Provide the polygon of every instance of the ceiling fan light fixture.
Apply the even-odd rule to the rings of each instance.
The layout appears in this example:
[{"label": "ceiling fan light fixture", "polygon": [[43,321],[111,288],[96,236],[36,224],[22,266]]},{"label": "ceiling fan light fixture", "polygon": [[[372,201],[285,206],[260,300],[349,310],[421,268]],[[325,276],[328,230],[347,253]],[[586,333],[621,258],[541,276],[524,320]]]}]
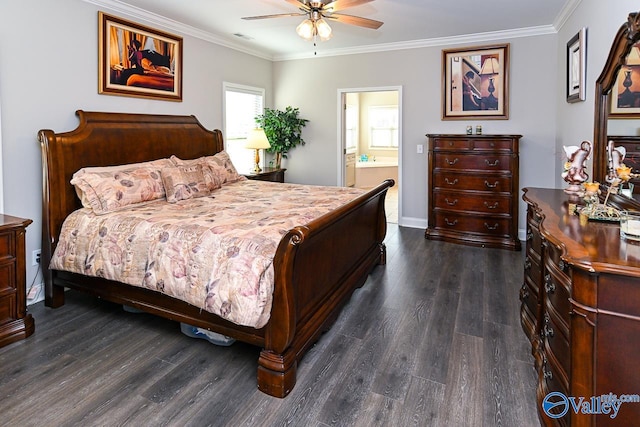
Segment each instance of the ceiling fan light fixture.
[{"label": "ceiling fan light fixture", "polygon": [[297,26],[296,31],[299,36],[308,41],[310,41],[313,39],[315,32],[315,27],[313,22],[310,19],[306,19]]},{"label": "ceiling fan light fixture", "polygon": [[318,35],[322,41],[326,41],[330,39],[332,36],[332,30],[328,23],[322,18],[315,22],[316,30]]}]

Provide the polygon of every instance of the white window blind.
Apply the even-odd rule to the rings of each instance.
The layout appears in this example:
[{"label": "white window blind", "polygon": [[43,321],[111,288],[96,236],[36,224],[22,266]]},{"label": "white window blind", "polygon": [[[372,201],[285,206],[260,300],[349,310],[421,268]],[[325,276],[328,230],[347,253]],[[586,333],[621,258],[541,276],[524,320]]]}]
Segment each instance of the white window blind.
[{"label": "white window blind", "polygon": [[369,119],[370,137],[369,148],[398,148],[398,120],[399,114],[397,106],[373,106],[369,108]]},{"label": "white window blind", "polygon": [[[250,130],[256,127],[255,117],[263,113],[264,107],[264,89],[234,84],[225,82],[223,85],[224,97],[224,103],[225,127],[224,131],[225,143],[225,148],[235,166],[241,173],[252,170],[255,164],[255,151],[244,147],[247,135]],[[261,150],[260,161],[261,159],[261,167],[264,167],[264,150]]]}]

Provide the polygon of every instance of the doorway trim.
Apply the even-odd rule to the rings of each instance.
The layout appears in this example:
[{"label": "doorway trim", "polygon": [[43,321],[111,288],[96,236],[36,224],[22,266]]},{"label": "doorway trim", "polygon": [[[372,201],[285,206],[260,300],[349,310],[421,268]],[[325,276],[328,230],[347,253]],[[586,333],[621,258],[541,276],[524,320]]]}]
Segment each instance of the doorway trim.
[{"label": "doorway trim", "polygon": [[398,179],[397,186],[399,187],[398,196],[398,225],[402,225],[402,220],[403,216],[402,209],[403,191],[402,179],[403,175],[402,171],[403,147],[403,99],[402,86],[384,86],[380,87],[346,88],[338,89],[337,98],[337,157],[338,161],[337,180],[337,186],[345,186],[345,157],[344,153],[346,148],[345,139],[345,120],[346,98],[347,93],[377,92],[394,91],[398,92],[398,168]]}]

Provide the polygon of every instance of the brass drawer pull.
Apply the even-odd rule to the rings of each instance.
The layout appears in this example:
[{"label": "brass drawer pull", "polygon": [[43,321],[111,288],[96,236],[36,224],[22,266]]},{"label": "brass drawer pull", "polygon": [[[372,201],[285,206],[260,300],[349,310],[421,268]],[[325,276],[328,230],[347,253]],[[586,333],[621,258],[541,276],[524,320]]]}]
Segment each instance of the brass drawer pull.
[{"label": "brass drawer pull", "polygon": [[483,205],[489,209],[495,209],[499,206],[499,202],[495,202],[493,205],[489,205],[489,203],[485,201]]},{"label": "brass drawer pull", "polygon": [[529,241],[533,240],[533,232],[529,230],[527,233],[526,237],[527,241]]},{"label": "brass drawer pull", "polygon": [[458,199],[454,199],[453,201],[449,201],[449,199],[447,198],[445,198],[445,203],[450,206],[454,206],[458,203]]},{"label": "brass drawer pull", "polygon": [[553,375],[551,371],[545,370],[544,371],[544,379],[553,379]]},{"label": "brass drawer pull", "polygon": [[524,263],[524,269],[527,270],[531,268],[532,264],[530,258],[527,256]]},{"label": "brass drawer pull", "polygon": [[452,181],[449,181],[448,178],[445,178],[445,182],[450,185],[456,185],[458,183],[458,179],[457,178]]},{"label": "brass drawer pull", "polygon": [[460,159],[456,158],[452,161],[451,161],[447,158],[445,158],[445,160],[448,164],[452,166],[456,164],[459,160]]},{"label": "brass drawer pull", "polygon": [[494,167],[499,165],[499,159],[497,159],[493,162],[491,162],[487,159],[485,159],[485,162],[487,165],[488,166]]},{"label": "brass drawer pull", "polygon": [[454,226],[457,225],[458,222],[457,219],[453,221],[449,221],[448,218],[446,218],[444,219],[446,224],[450,226]]},{"label": "brass drawer pull", "polygon": [[494,182],[494,184],[490,184],[489,182],[485,180],[485,186],[488,188],[496,188],[498,186],[499,182],[497,181]]},{"label": "brass drawer pull", "polygon": [[565,262],[562,260],[560,260],[558,264],[559,269],[562,271],[564,271],[566,266]]},{"label": "brass drawer pull", "polygon": [[520,296],[521,294],[521,301],[527,300],[528,299],[530,295],[527,288],[526,289],[526,285],[523,285],[521,289]]},{"label": "brass drawer pull", "polygon": [[488,230],[497,230],[500,224],[496,223],[492,226],[491,226],[485,222],[484,225]]}]

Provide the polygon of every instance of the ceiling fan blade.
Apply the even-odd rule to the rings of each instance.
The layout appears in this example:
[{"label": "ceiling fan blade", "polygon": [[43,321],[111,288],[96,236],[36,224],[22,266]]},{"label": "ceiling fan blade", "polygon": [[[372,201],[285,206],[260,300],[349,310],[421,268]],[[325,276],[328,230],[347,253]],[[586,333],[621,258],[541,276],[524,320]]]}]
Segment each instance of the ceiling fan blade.
[{"label": "ceiling fan blade", "polygon": [[329,11],[329,9],[334,12],[337,11],[367,3],[374,1],[375,0],[335,0],[327,2],[323,7],[323,10]]},{"label": "ceiling fan blade", "polygon": [[303,0],[284,0],[287,2],[295,6],[296,7],[306,11],[309,11],[310,9],[308,5],[308,2],[306,2]]},{"label": "ceiling fan blade", "polygon": [[325,16],[325,18],[338,21],[347,24],[359,26],[372,29],[377,29],[384,24],[383,22],[361,17],[343,14],[335,13],[330,16]]},{"label": "ceiling fan blade", "polygon": [[284,14],[263,15],[259,16],[242,17],[243,20],[255,20],[273,18],[285,17],[298,16],[306,16],[306,13],[286,13]]}]

